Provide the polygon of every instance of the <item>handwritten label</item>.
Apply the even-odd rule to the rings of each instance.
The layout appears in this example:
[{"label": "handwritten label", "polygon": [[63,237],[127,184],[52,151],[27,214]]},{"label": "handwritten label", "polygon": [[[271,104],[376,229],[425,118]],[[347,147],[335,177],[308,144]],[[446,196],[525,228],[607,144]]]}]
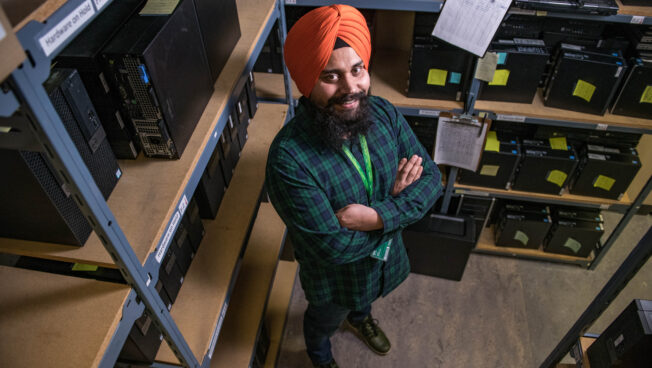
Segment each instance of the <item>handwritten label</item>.
[{"label": "handwritten label", "polygon": [[595,180],[593,186],[602,189],[606,191],[610,191],[616,181],[615,179],[607,176],[602,175],[598,175]]},{"label": "handwritten label", "polygon": [[170,224],[169,225],[160,247],[157,253],[155,258],[160,264],[168,248],[175,230],[179,222],[181,215],[179,211],[175,211],[175,213]]},{"label": "handwritten label", "polygon": [[493,78],[488,84],[494,86],[506,86],[508,82],[510,73],[510,70],[506,69],[499,69],[495,71]]},{"label": "handwritten label", "polygon": [[498,174],[500,167],[501,166],[495,165],[483,165],[480,171],[480,175],[490,176],[494,177]]},{"label": "handwritten label", "polygon": [[500,150],[500,143],[498,140],[496,131],[489,131],[488,133],[487,131],[487,136],[485,146],[485,151],[490,151],[499,152]]},{"label": "handwritten label", "polygon": [[549,142],[552,149],[557,150],[568,150],[568,147],[567,142],[565,137],[552,137],[554,138],[549,138]]},{"label": "handwritten label", "polygon": [[429,116],[438,117],[440,113],[440,111],[436,110],[419,110],[418,114],[424,116]]},{"label": "handwritten label", "polygon": [[209,359],[212,359],[212,357],[218,336],[222,326],[226,311],[228,308],[228,302],[225,302],[220,313],[220,314],[216,328],[211,339],[211,342],[209,347],[208,356]]},{"label": "handwritten label", "polygon": [[519,230],[517,230],[513,238],[515,240],[519,241],[523,246],[527,246],[528,242],[529,242],[529,238],[526,233],[523,232]]},{"label": "handwritten label", "polygon": [[641,96],[639,103],[652,103],[652,87],[651,85],[647,85],[644,91]]},{"label": "handwritten label", "polygon": [[97,10],[99,10],[103,8],[107,3],[108,5],[109,0],[93,0]]},{"label": "handwritten label", "polygon": [[95,13],[95,10],[90,0],[86,0],[44,35],[40,37],[38,41],[46,56],[49,56],[61,45],[86,23],[90,20]]},{"label": "handwritten label", "polygon": [[631,20],[630,21],[631,24],[643,24],[645,19],[645,16],[632,16]]},{"label": "handwritten label", "polygon": [[525,122],[526,118],[525,116],[511,115],[509,115],[497,114],[497,116],[496,120],[508,121],[515,122]]},{"label": "handwritten label", "polygon": [[559,170],[554,169],[556,170],[551,170],[546,179],[547,181],[557,185],[558,186],[562,188],[566,180],[567,176],[568,175],[564,172]]}]

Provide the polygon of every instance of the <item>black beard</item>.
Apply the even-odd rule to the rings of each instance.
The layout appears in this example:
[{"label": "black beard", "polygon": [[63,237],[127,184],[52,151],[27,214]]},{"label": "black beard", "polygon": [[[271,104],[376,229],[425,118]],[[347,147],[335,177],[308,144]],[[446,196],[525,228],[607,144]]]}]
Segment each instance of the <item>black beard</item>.
[{"label": "black beard", "polygon": [[[317,106],[307,99],[305,99],[313,116],[313,128],[326,145],[338,151],[344,142],[361,134],[366,134],[368,129],[372,124],[370,117],[368,101],[368,96],[362,92],[352,94],[348,94],[337,97],[331,98],[328,102],[327,106],[323,108]],[[335,109],[334,105],[351,100],[358,100],[358,106],[355,111],[342,113]]]}]

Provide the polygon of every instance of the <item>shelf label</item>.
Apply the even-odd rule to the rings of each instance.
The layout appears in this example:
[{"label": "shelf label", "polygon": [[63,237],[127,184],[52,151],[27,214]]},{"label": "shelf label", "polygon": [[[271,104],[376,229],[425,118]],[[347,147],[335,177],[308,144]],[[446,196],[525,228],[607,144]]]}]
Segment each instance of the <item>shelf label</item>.
[{"label": "shelf label", "polygon": [[599,130],[606,131],[608,127],[608,124],[600,123],[596,125],[596,130]]},{"label": "shelf label", "polygon": [[296,0],[286,0],[285,3],[288,4],[292,4],[292,5],[296,4]]},{"label": "shelf label", "polygon": [[172,237],[181,217],[180,211],[176,211],[169,225],[160,247],[155,257],[158,263],[162,263],[161,262],[167,250],[172,239]]},{"label": "shelf label", "polygon": [[93,0],[93,1],[95,5],[97,10],[99,10],[103,8],[109,1],[110,0]]},{"label": "shelf label", "polygon": [[438,117],[440,113],[440,111],[436,110],[430,110],[420,109],[418,112],[419,115],[424,116],[429,116]]},{"label": "shelf label", "polygon": [[187,208],[188,204],[188,200],[186,195],[184,194],[179,204],[178,209],[181,215],[183,215],[185,212]]},{"label": "shelf label", "polygon": [[515,122],[525,122],[526,118],[525,116],[511,115],[497,114],[497,116],[496,120],[508,121]]},{"label": "shelf label", "polygon": [[645,16],[632,16],[631,20],[630,21],[631,24],[643,24],[645,19]]},{"label": "shelf label", "polygon": [[221,329],[224,319],[226,311],[228,308],[228,302],[225,302],[220,313],[220,314],[217,325],[210,342],[208,354],[208,358],[212,360],[212,357],[217,340],[217,338]]},{"label": "shelf label", "polygon": [[4,39],[6,35],[6,32],[3,26],[2,25],[1,23],[0,25],[0,40]]},{"label": "shelf label", "polygon": [[91,20],[92,16],[95,14],[95,10],[90,0],[86,0],[44,35],[40,37],[38,41],[46,56],[50,56],[53,52],[87,22]]}]

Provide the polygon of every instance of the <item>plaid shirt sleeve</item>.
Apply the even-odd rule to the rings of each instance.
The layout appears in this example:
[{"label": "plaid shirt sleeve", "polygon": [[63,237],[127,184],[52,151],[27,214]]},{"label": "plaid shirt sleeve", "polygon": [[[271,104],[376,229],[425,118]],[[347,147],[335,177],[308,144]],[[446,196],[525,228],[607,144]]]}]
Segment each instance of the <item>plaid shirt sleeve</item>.
[{"label": "plaid shirt sleeve", "polygon": [[399,158],[409,158],[415,154],[423,158],[423,170],[420,179],[406,188],[395,197],[390,195],[383,200],[376,203],[372,206],[382,218],[384,226],[383,232],[387,234],[404,228],[422,218],[440,196],[442,191],[440,171],[416,137],[405,119],[396,108],[384,99],[378,98],[380,104],[389,117],[397,136]]},{"label": "plaid shirt sleeve", "polygon": [[312,244],[304,249],[311,254],[313,262],[332,264],[342,264],[352,262],[369,256],[383,237],[381,231],[371,232],[353,231],[342,227],[336,217],[328,199],[313,177],[300,166],[295,158],[279,144],[272,147],[267,168],[267,188],[270,198],[281,218],[299,234],[305,244]]}]

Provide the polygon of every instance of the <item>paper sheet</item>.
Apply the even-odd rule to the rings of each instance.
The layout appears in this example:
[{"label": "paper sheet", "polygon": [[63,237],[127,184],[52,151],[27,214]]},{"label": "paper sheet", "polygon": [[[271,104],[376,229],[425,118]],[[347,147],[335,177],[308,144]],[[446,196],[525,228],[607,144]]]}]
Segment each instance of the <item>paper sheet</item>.
[{"label": "paper sheet", "polygon": [[500,150],[500,143],[497,138],[497,134],[496,131],[490,131],[487,133],[487,137],[485,145],[485,151],[490,151],[499,152]]},{"label": "paper sheet", "polygon": [[557,185],[561,188],[564,184],[568,175],[564,172],[559,170],[551,170],[546,179],[547,181]]},{"label": "paper sheet", "polygon": [[482,152],[489,124],[483,123],[476,125],[456,123],[454,118],[440,114],[437,129],[437,137],[442,137],[442,139],[436,139],[434,159],[437,164],[449,165],[473,171],[477,170]]},{"label": "paper sheet", "polygon": [[433,31],[432,35],[481,57],[483,56],[497,29],[505,15],[512,1],[510,0],[447,0],[444,4],[443,8]]}]

